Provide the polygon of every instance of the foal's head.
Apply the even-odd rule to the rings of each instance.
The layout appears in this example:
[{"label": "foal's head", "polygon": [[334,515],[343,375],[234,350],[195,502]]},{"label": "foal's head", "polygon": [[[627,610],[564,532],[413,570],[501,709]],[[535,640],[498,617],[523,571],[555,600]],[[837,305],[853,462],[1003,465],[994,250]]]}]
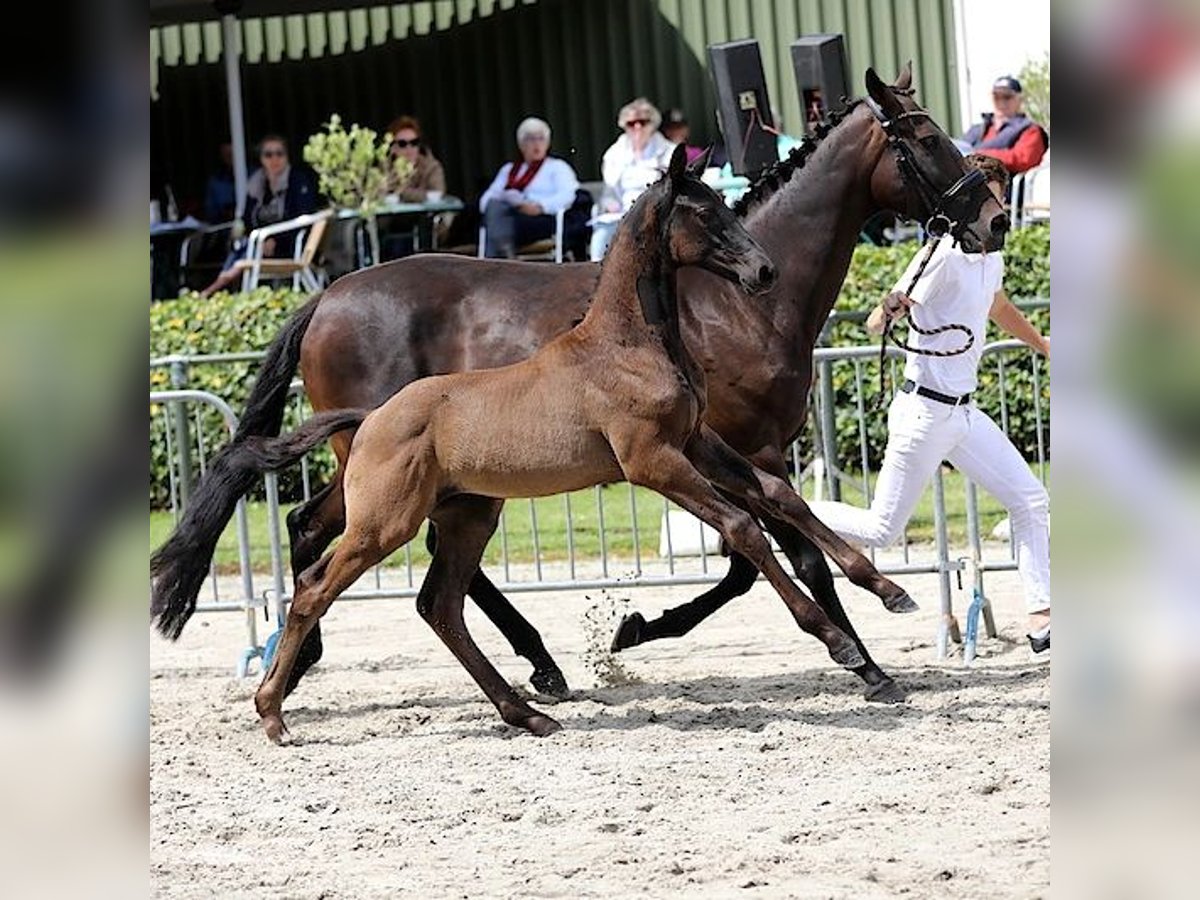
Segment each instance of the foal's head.
[{"label": "foal's head", "polygon": [[688,168],[684,147],[680,144],[674,151],[666,177],[650,189],[657,195],[651,202],[665,256],[676,266],[698,266],[739,285],[748,293],[760,293],[770,289],[776,280],[776,269],[770,258],[746,231],[739,220],[718,194],[700,180],[697,173],[704,164],[704,157]]},{"label": "foal's head", "polygon": [[882,155],[872,178],[873,192],[880,206],[898,211],[926,223],[931,234],[948,233],[958,240],[966,252],[989,252],[1003,247],[1009,224],[1001,203],[991,194],[985,175],[969,168],[949,137],[913,98],[911,67],[909,63],[893,85],[886,85],[872,68],[866,71],[866,84],[892,151]]}]

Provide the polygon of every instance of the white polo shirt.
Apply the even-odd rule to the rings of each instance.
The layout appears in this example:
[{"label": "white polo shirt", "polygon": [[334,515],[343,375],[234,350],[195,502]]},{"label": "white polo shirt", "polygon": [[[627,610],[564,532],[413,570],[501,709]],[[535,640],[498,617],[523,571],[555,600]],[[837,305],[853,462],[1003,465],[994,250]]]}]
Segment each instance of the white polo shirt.
[{"label": "white polo shirt", "polygon": [[[1004,266],[1002,253],[969,254],[954,246],[951,237],[941,238],[925,271],[910,295],[917,304],[909,313],[918,326],[928,329],[951,323],[966,325],[975,336],[974,343],[966,353],[948,357],[933,357],[908,352],[904,375],[919,385],[950,395],[960,395],[972,392],[977,388],[977,371],[985,343],[988,315],[996,293],[1002,286]],[[961,330],[953,329],[934,336],[925,336],[911,330],[907,331],[907,344],[922,349],[957,350],[968,338]],[[893,290],[906,291],[926,252],[923,247],[913,259]]]}]

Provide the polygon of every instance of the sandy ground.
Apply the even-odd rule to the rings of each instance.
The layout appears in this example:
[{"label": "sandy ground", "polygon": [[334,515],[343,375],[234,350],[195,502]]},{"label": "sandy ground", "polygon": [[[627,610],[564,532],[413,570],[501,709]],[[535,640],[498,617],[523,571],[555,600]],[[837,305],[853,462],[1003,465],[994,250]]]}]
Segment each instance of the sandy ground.
[{"label": "sandy ground", "polygon": [[[198,615],[178,644],[151,639],[151,878],[155,897],[417,897],[1038,897],[1049,891],[1049,666],[1032,663],[1022,636],[1023,610],[1015,574],[996,574],[988,582],[1003,639],[984,643],[976,667],[934,663],[938,587],[930,576],[898,577],[923,607],[913,616],[891,616],[870,596],[838,580],[839,591],[875,659],[911,692],[906,705],[880,706],[863,701],[857,678],[836,668],[815,641],[798,631],[782,604],[763,581],[685,638],[637,647],[611,659],[602,649],[624,604],[648,614],[686,601],[696,588],[521,594],[517,604],[542,633],[576,692],[571,701],[543,706],[566,730],[542,740],[509,728],[405,599],[336,604],[326,618],[326,657],[284,707],[297,746],[270,746],[258,727],[251,697],[257,679],[235,680],[231,668],[245,628],[239,614]],[[523,685],[530,669],[476,611],[467,618],[480,645],[510,682]]]}]

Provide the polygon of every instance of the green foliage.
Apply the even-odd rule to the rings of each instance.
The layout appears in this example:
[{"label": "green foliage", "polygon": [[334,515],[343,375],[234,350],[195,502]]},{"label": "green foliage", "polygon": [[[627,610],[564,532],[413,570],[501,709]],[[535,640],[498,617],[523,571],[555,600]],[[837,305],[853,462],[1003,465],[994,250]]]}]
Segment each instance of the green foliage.
[{"label": "green foliage", "polygon": [[404,182],[411,173],[411,163],[399,156],[392,158],[389,152],[391,135],[378,136],[374,130],[353,123],[347,132],[342,126],[340,116],[334,114],[324,126],[324,131],[311,135],[303,150],[303,158],[319,173],[320,190],[336,207],[358,209],[365,216],[372,216],[381,205],[391,185]]},{"label": "green foliage", "polygon": [[[307,299],[303,294],[262,289],[250,294],[219,294],[205,301],[193,295],[153,304],[150,311],[151,357],[265,351],[291,313]],[[897,247],[858,246],[836,306],[840,312],[866,314],[895,284],[915,250],[913,243]],[[1005,288],[1014,300],[1049,297],[1049,229],[1041,225],[1013,231],[1005,252]],[[1026,458],[1034,459],[1037,443],[1032,372],[1026,356],[1009,356],[1006,365],[1007,394],[1004,405],[1012,437]],[[256,362],[190,364],[186,371],[186,387],[207,390],[226,400],[238,415],[242,412],[258,366]],[[840,363],[833,366],[838,454],[842,468],[860,468],[859,433],[854,366]],[[170,484],[167,468],[167,409],[152,406],[151,451],[151,506],[158,509],[168,505]],[[871,452],[868,465],[877,466],[886,442],[886,414],[869,409],[878,391],[878,367],[873,360],[865,362],[861,369],[867,413],[865,418]],[[229,437],[218,415],[204,408],[190,424],[194,436],[198,427],[207,454],[223,446]],[[986,360],[980,376],[979,405],[1000,421],[1002,417],[996,360]],[[864,346],[875,342],[860,322],[843,321],[832,327],[829,346]],[[324,450],[315,455],[309,468],[313,486],[324,484],[333,472],[333,456]],[[1049,423],[1049,379],[1044,361],[1040,361],[1039,384],[1043,423]],[[284,474],[280,485],[285,501],[300,497],[300,477],[295,471]],[[171,389],[170,370],[159,367],[150,369],[150,390]],[[1049,327],[1049,310],[1032,312],[1033,323],[1045,333]],[[801,439],[803,459],[811,458],[811,431],[806,429]],[[285,430],[297,425],[302,414],[292,405],[285,420]],[[1002,335],[992,332],[988,340],[999,340]],[[895,387],[889,372],[889,389]]]},{"label": "green foliage", "polygon": [[1050,53],[1046,53],[1041,60],[1028,60],[1018,75],[1024,94],[1024,110],[1029,117],[1041,124],[1048,130],[1050,129],[1051,106],[1050,99]]},{"label": "green foliage", "polygon": [[[303,293],[262,288],[248,294],[218,294],[206,300],[194,294],[150,305],[150,357],[265,351],[292,312],[308,298]],[[150,367],[150,391],[162,391],[180,387],[208,391],[225,400],[239,417],[242,413],[259,366],[258,361],[189,364],[185,367],[183,384],[173,384],[169,367]],[[150,500],[152,508],[166,508],[170,502],[170,479],[168,467],[168,430],[172,422],[170,410],[164,404],[151,404],[151,469]],[[187,411],[194,414],[188,423],[194,458],[198,459],[197,438],[207,457],[228,442],[229,434],[219,414],[205,404],[188,404]],[[325,449],[314,455],[310,464],[314,484],[320,485],[333,473],[333,456]],[[300,497],[298,473],[290,471],[281,475],[281,490],[286,497]],[[283,423],[286,431],[296,426],[303,416],[291,405]]]}]

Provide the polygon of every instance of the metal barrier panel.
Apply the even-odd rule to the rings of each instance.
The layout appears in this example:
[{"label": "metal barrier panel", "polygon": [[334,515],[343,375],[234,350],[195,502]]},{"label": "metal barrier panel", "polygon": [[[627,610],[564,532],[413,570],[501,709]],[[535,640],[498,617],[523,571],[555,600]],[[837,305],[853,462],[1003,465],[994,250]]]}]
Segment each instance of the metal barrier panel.
[{"label": "metal barrier panel", "polygon": [[[627,484],[614,484],[558,497],[509,501],[487,551],[484,567],[504,593],[675,585],[711,585],[725,576],[726,565],[709,563],[720,544],[715,535],[659,496]],[[794,482],[805,496],[849,499],[859,505],[869,505],[872,494],[872,459],[883,452],[878,427],[884,412],[872,409],[878,351],[876,347],[818,348],[815,352],[816,377],[810,407],[813,431],[789,450]],[[954,476],[955,528],[948,527],[945,479],[940,469],[931,488],[932,540],[914,544],[906,533],[896,548],[886,553],[868,552],[880,570],[887,575],[930,574],[937,577],[942,614],[937,640],[938,656],[943,659],[960,632],[952,608],[953,590],[965,567],[976,614],[983,614],[990,635],[995,633],[984,591],[985,573],[1016,568],[1012,550],[998,554],[982,535],[983,515],[995,513],[995,505],[984,511],[974,486]],[[239,672],[259,653],[253,611],[270,605],[281,625],[292,583],[278,476],[265,477],[265,512],[258,540],[252,542],[245,501],[239,503],[236,520],[237,576],[225,575],[214,565],[199,612],[237,610],[246,612],[248,646],[241,656]],[[214,441],[205,439],[204,414],[221,416],[225,432],[236,429],[236,417],[221,399],[208,392],[179,389],[151,393],[152,427],[160,429],[168,457],[170,508],[177,520],[192,473],[202,475]],[[1045,481],[1048,412],[1041,396],[1046,379],[1042,360],[1016,340],[987,345],[981,371],[992,372],[999,387],[998,408],[989,411],[1007,434],[1010,423],[1009,377],[1015,371],[1031,371],[1037,473]],[[421,535],[342,596],[346,599],[414,597],[418,592],[428,558]],[[261,353],[154,360],[151,365],[171,368],[173,386],[185,384],[189,366],[245,362]],[[320,486],[314,482],[310,457],[299,466],[298,494],[290,503],[308,501]],[[835,381],[849,387],[852,421],[838,429]],[[298,381],[292,385],[292,422],[311,414]],[[897,384],[903,352],[888,348],[889,385]],[[256,597],[253,569],[270,574],[270,588]],[[849,426],[854,430],[854,452],[845,452]],[[802,444],[815,449],[807,466],[800,464],[810,454]],[[961,534],[956,519],[965,517]]]}]

